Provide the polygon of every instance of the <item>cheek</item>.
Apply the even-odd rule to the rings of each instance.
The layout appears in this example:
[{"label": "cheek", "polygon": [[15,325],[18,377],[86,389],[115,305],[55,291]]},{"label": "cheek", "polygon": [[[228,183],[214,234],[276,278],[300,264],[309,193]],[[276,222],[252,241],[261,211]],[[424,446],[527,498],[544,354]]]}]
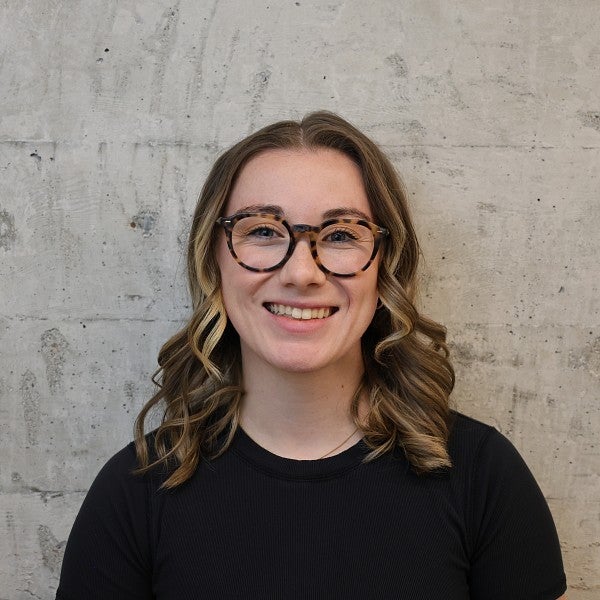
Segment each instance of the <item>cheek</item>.
[{"label": "cheek", "polygon": [[226,255],[218,251],[217,258],[221,281],[220,285],[223,302],[228,318],[236,329],[243,325],[248,316],[254,314],[258,304],[257,296],[266,277],[266,274],[254,273],[240,266],[225,248]]},{"label": "cheek", "polygon": [[370,269],[364,274],[368,275],[368,279],[366,281],[362,292],[366,302],[374,302],[376,305],[378,298],[378,263],[371,266],[372,272]]},{"label": "cheek", "polygon": [[351,300],[354,305],[355,313],[362,324],[366,328],[371,322],[375,312],[378,300],[377,279],[377,272],[373,275],[365,271],[365,277],[351,292]]}]

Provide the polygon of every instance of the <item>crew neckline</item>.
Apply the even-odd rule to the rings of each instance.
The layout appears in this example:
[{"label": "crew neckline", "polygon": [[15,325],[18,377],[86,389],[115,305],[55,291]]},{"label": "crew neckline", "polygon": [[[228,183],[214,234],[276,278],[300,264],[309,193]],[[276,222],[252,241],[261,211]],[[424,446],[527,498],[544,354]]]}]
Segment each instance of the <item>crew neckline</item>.
[{"label": "crew neckline", "polygon": [[337,454],[327,458],[302,460],[282,457],[267,450],[254,441],[239,425],[232,442],[231,448],[237,455],[254,468],[271,476],[285,479],[308,480],[328,479],[341,475],[359,466],[370,449],[362,439],[349,448]]}]

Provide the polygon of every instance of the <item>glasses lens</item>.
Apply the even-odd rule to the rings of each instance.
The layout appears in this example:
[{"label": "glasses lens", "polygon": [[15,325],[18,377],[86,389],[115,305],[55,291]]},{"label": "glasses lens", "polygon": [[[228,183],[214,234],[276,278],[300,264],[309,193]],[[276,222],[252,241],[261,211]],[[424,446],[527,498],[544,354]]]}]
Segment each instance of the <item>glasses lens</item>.
[{"label": "glasses lens", "polygon": [[327,226],[319,234],[317,244],[317,252],[323,266],[330,271],[341,275],[357,273],[370,261],[374,247],[374,237],[370,228],[359,224],[339,222]]},{"label": "glasses lens", "polygon": [[283,260],[288,250],[290,243],[290,236],[288,230],[281,222],[266,216],[255,215],[243,218],[236,222],[233,228],[231,238],[233,249],[238,259],[246,266],[258,269],[267,269],[273,267]]}]

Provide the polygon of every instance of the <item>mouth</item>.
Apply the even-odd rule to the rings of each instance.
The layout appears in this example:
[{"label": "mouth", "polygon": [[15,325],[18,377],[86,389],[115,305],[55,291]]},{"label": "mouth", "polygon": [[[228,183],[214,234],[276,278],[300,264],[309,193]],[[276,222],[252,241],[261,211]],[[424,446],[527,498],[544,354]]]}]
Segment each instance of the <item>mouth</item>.
[{"label": "mouth", "polygon": [[338,310],[337,307],[325,307],[303,308],[280,304],[270,303],[265,303],[264,305],[266,309],[273,314],[279,316],[284,316],[292,319],[299,320],[324,319],[332,315]]}]

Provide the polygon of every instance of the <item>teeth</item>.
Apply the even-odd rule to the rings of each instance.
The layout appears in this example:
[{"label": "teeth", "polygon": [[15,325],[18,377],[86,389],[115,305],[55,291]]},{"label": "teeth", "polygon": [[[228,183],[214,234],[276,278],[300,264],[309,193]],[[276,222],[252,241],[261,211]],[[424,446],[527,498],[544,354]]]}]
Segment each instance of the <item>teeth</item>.
[{"label": "teeth", "polygon": [[283,316],[287,316],[297,320],[321,319],[326,318],[331,314],[331,309],[327,307],[313,308],[306,308],[302,309],[297,307],[292,307],[287,305],[277,304],[267,304],[268,310],[274,314]]}]

